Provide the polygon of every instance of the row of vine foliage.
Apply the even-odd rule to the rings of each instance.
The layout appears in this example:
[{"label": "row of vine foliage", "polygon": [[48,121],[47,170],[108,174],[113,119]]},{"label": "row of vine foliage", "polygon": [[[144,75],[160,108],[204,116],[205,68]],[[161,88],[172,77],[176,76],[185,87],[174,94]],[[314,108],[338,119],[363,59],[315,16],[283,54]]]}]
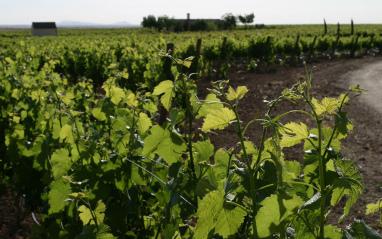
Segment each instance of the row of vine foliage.
[{"label": "row of vine foliage", "polygon": [[[151,35],[145,34],[137,35],[131,32],[130,35],[116,35],[111,37],[108,35],[101,37],[93,35],[60,37],[54,38],[50,37],[40,39],[32,38],[0,39],[0,57],[3,61],[7,57],[23,59],[32,58],[29,64],[33,64],[35,69],[41,70],[45,63],[55,61],[55,71],[66,75],[69,81],[75,83],[80,76],[92,79],[94,83],[101,85],[110,77],[115,69],[129,75],[124,81],[120,83],[122,87],[136,90],[135,85],[140,82],[152,87],[159,83],[161,65],[155,59],[158,49],[162,49],[166,43],[171,42],[175,44],[174,57],[182,59],[197,55],[197,34],[187,35],[181,38],[176,35]],[[297,41],[297,35],[292,37],[245,34],[238,32],[233,32],[226,35],[209,35],[202,37],[199,61],[194,63],[191,70],[185,72],[208,76],[226,77],[229,67],[235,64],[241,64],[255,70],[258,62],[266,63],[268,65],[283,64],[296,61],[301,58],[330,57],[355,56],[356,54],[379,53],[382,46],[382,40],[379,36],[371,37],[343,37],[339,38],[331,36],[308,37],[300,36]],[[225,36],[227,40],[223,49],[223,40]],[[221,63],[217,68],[217,62]],[[185,41],[186,36],[190,38]]]},{"label": "row of vine foliage", "polygon": [[[352,96],[363,93],[359,86],[351,87],[337,98],[324,98],[320,100],[311,97],[311,76],[307,76],[307,82],[296,84],[269,103],[269,109],[264,118],[256,118],[244,126],[238,113],[238,104],[248,91],[246,87],[230,88],[227,80],[214,82],[208,96],[203,100],[198,98],[192,75],[183,75],[183,67],[190,67],[193,57],[180,60],[160,52],[161,57],[170,58],[177,70],[171,80],[160,81],[151,91],[143,84],[137,84],[134,91],[118,86],[126,75],[117,70],[98,88],[94,87],[91,80],[81,78],[73,85],[64,75],[54,72],[56,61],[46,62],[39,71],[32,67],[33,59],[21,61],[21,57],[7,58],[0,61],[0,80],[1,133],[4,140],[1,146],[1,181],[25,195],[25,203],[31,211],[40,213],[41,223],[33,228],[33,237],[38,238],[326,238],[381,238],[376,232],[361,221],[355,221],[345,230],[326,223],[331,208],[343,200],[347,200],[340,221],[346,217],[363,189],[362,179],[353,162],[342,157],[340,142],[353,127],[344,108]],[[237,136],[238,144],[229,149],[215,149],[208,136],[210,132],[216,132],[230,126]],[[276,116],[271,110],[280,102],[285,100],[293,102],[300,101],[306,104],[310,110],[294,110]],[[302,143],[304,152],[303,163],[284,160],[282,149]],[[259,146],[244,137],[252,124],[261,124],[263,128]],[[289,114],[300,114],[316,123],[310,128],[302,122],[282,123],[283,117]],[[168,119],[160,126],[157,122],[159,106],[168,110]],[[204,119],[198,136],[192,126],[196,119]],[[334,127],[327,127],[324,122],[332,119]],[[266,139],[267,131],[272,136]]]}]

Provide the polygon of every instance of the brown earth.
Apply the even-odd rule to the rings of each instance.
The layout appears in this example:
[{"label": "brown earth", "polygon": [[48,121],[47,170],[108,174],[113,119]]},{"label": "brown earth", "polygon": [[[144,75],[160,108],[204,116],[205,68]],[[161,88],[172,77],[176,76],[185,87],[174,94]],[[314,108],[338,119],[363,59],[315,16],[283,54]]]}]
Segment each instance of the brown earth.
[{"label": "brown earth", "polygon": [[[342,143],[343,148],[347,148],[351,153],[345,151],[344,155],[355,162],[363,178],[365,190],[351,210],[350,214],[339,226],[343,228],[350,224],[354,218],[363,220],[370,226],[377,229],[379,220],[379,214],[365,215],[366,205],[370,203],[375,203],[382,195],[382,142],[381,138],[382,104],[382,96],[378,91],[379,84],[382,84],[382,57],[368,57],[352,59],[348,58],[326,60],[322,60],[307,64],[308,70],[315,66],[313,73],[312,96],[318,99],[325,97],[337,97],[347,90],[349,86],[357,83],[361,83],[361,88],[370,89],[370,95],[358,97],[351,100],[344,110],[349,112],[349,118],[354,125],[354,130]],[[236,64],[229,72],[230,85],[235,88],[243,84],[250,90],[240,102],[238,110],[242,121],[246,123],[258,116],[262,118],[268,108],[263,101],[275,99],[286,88],[290,88],[299,80],[304,81],[306,78],[305,69],[302,64],[295,66],[275,66],[269,67],[259,66],[260,73],[250,73],[245,70],[245,65]],[[25,214],[25,219],[21,220],[17,219],[16,195],[10,189],[0,196],[0,238],[30,238],[31,227],[35,225],[29,212]],[[215,149],[234,147],[238,141],[229,128],[223,131],[219,131],[217,135],[210,135]],[[253,124],[246,133],[248,139],[259,145],[261,133],[261,128]],[[297,160],[301,163],[302,155],[302,145],[284,152],[287,160]],[[337,220],[343,213],[342,208],[347,201],[342,201],[340,207],[335,207],[330,214],[329,224],[337,225]],[[300,108],[308,110],[306,106],[293,106],[288,102],[278,104],[273,113],[278,114],[293,109]],[[198,91],[201,99],[208,93],[207,88],[211,88],[209,81],[203,81],[198,84]],[[284,119],[283,124],[291,121],[302,122],[311,125],[302,115],[296,115]],[[334,126],[330,122],[328,126]]]}]

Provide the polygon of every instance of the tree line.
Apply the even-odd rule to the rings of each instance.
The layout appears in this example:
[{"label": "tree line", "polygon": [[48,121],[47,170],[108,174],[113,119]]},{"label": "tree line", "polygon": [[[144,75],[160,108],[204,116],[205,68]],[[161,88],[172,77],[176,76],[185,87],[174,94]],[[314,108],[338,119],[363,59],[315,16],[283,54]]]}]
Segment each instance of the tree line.
[{"label": "tree line", "polygon": [[154,28],[158,30],[163,30],[179,32],[182,31],[193,31],[216,30],[230,30],[235,29],[238,23],[244,24],[246,29],[248,24],[250,24],[254,22],[255,15],[253,13],[242,15],[238,15],[236,16],[231,13],[227,13],[222,16],[221,19],[192,19],[191,21],[187,21],[187,19],[179,19],[171,18],[166,15],[156,17],[153,15],[148,15],[147,17],[143,17],[142,26],[148,28]]}]

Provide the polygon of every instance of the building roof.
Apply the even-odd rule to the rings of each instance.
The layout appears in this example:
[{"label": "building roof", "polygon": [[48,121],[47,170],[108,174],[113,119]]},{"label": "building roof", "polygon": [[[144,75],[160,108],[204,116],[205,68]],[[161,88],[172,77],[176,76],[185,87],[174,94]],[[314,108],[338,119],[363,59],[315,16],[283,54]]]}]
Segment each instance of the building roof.
[{"label": "building roof", "polygon": [[56,25],[55,22],[32,22],[32,28],[37,29],[56,29]]}]

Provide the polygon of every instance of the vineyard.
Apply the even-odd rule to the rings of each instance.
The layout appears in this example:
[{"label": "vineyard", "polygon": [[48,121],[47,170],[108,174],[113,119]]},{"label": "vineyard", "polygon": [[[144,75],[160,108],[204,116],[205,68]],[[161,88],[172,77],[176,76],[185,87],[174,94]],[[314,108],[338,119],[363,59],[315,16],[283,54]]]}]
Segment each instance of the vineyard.
[{"label": "vineyard", "polygon": [[[32,238],[382,238],[375,229],[382,225],[370,227],[361,220],[354,220],[346,229],[333,224],[331,209],[340,207],[341,216],[334,220],[339,223],[346,220],[358,198],[367,190],[355,163],[347,158],[341,143],[354,128],[346,109],[364,91],[359,84],[326,97],[315,93],[316,82],[309,68],[300,68],[304,78],[262,102],[251,103],[245,110],[254,112],[265,109],[248,120],[242,120],[247,114],[240,105],[249,94],[256,94],[249,87],[228,81],[229,69],[240,66],[247,72],[268,73],[275,67],[303,66],[304,62],[378,55],[382,49],[381,26],[357,26],[363,30],[351,35],[344,26],[340,34],[331,33],[323,34],[318,26],[302,27],[275,26],[262,30],[187,33],[169,33],[143,29],[100,29],[61,30],[58,37],[30,38],[27,32],[0,31],[0,134],[3,139],[0,146],[0,178],[3,191],[10,188],[16,192],[18,224],[23,219],[23,212],[32,213],[36,225],[32,229]],[[381,199],[375,198],[374,202],[367,205],[367,214],[381,212]],[[218,146],[216,139],[223,136],[230,145]],[[301,157],[290,159],[291,152]],[[208,80],[214,81],[206,86]]]}]

